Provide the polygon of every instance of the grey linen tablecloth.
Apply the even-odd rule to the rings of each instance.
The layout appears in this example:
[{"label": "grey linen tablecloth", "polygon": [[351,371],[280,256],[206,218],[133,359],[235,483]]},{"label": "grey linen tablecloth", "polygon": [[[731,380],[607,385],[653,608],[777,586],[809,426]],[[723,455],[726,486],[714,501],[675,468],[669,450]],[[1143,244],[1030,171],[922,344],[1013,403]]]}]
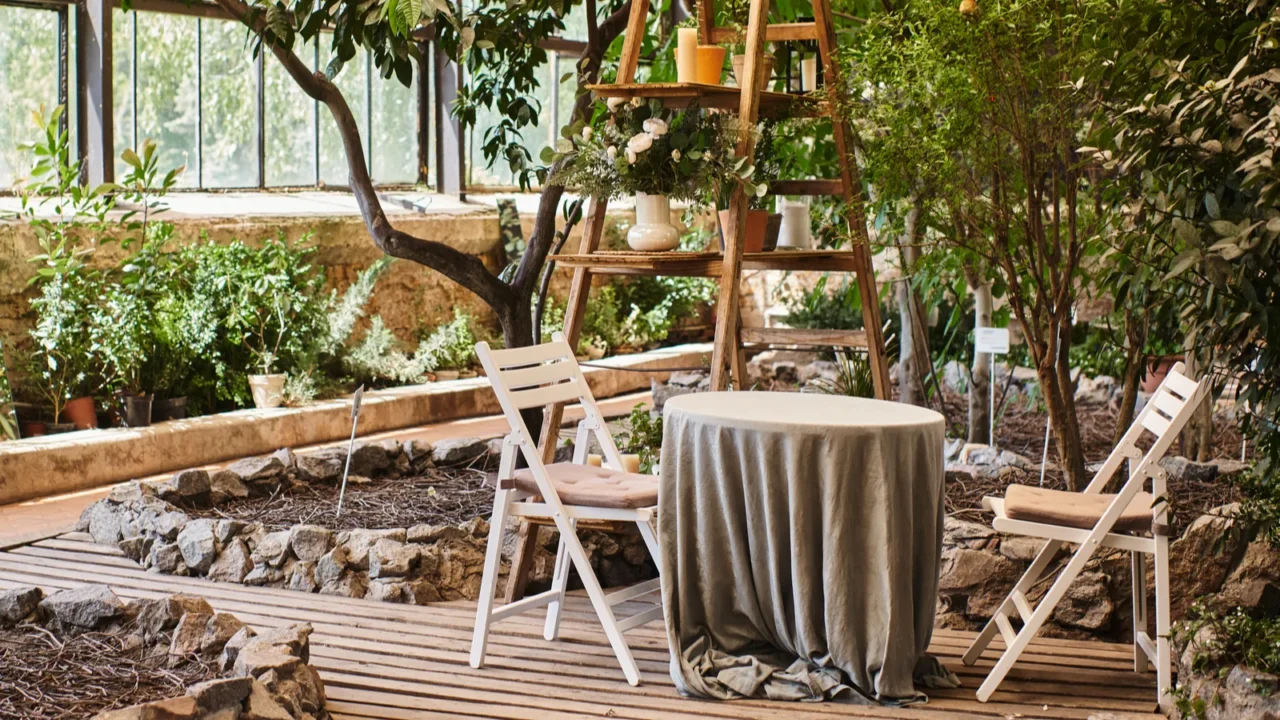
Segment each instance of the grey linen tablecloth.
[{"label": "grey linen tablecloth", "polygon": [[926,654],[934,619],[942,536],[944,419],[938,413],[909,405],[835,396],[791,393],[740,392],[689,394],[665,403],[658,528],[662,557],[662,588],[673,680],[682,694],[728,699],[754,696],[798,700],[849,699],[857,702],[899,704],[926,700],[917,687],[956,687],[957,678]]}]

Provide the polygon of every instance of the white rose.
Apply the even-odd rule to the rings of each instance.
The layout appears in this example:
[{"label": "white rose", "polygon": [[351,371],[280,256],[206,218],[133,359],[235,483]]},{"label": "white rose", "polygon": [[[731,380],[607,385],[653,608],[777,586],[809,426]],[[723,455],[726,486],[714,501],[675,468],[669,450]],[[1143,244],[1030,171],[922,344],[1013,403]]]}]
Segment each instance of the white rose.
[{"label": "white rose", "polygon": [[627,143],[627,149],[629,153],[636,154],[646,151],[653,145],[654,137],[646,133],[638,133],[630,138]]},{"label": "white rose", "polygon": [[651,118],[643,122],[642,126],[645,131],[652,135],[655,139],[667,133],[668,129],[667,123],[661,119]]},{"label": "white rose", "polygon": [[674,149],[671,155],[673,160],[677,162],[681,159],[681,154],[679,149]]},{"label": "white rose", "polygon": [[613,159],[616,158],[618,152],[616,146],[611,145],[607,147],[606,152],[609,158]]},{"label": "white rose", "polygon": [[637,160],[637,153],[629,148],[626,151],[625,156],[628,164],[634,164]]},{"label": "white rose", "polygon": [[606,100],[608,110],[612,113],[616,113],[617,109],[625,102],[625,99],[618,97],[611,97]]},{"label": "white rose", "polygon": [[589,126],[585,126],[582,131],[582,136],[584,141],[590,141],[592,137],[593,133],[593,129]]},{"label": "white rose", "polygon": [[633,108],[639,108],[643,106],[645,102],[643,98],[637,96],[632,98],[630,102]]}]

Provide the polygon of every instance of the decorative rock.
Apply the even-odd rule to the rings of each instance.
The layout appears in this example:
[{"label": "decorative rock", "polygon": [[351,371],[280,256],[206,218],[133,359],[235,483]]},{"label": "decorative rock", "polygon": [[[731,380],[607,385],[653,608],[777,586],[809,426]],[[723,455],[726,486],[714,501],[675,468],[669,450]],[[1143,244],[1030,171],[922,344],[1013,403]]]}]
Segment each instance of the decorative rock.
[{"label": "decorative rock", "polygon": [[249,497],[249,490],[239,475],[229,470],[221,470],[214,473],[210,479],[210,489],[212,498],[215,503],[222,502],[228,499],[240,499]]},{"label": "decorative rock", "polygon": [[198,654],[209,623],[215,618],[214,614],[188,612],[182,616],[174,631],[168,652],[170,656],[185,656]]},{"label": "decorative rock", "polygon": [[1228,607],[1242,607],[1265,616],[1273,616],[1280,612],[1280,551],[1265,541],[1254,541],[1247,547],[1241,560],[1225,581],[1219,594],[1218,602]]},{"label": "decorative rock", "polygon": [[233,666],[240,650],[256,637],[256,633],[251,627],[244,627],[238,631],[224,644],[219,662],[219,666],[223,672],[229,672]]},{"label": "decorative rock", "polygon": [[104,622],[120,616],[125,612],[125,605],[108,587],[101,585],[87,585],[81,587],[59,591],[45,598],[38,607],[62,623],[82,628],[95,628]]},{"label": "decorative rock", "polygon": [[964,596],[968,599],[966,609],[972,615],[988,615],[997,607],[1021,573],[1018,565],[997,554],[962,548],[955,548],[943,552],[943,568],[940,576],[938,591],[942,596]]},{"label": "decorative rock", "polygon": [[146,564],[149,569],[157,572],[169,574],[174,573],[182,560],[182,555],[176,543],[155,542],[152,546]]},{"label": "decorative rock", "polygon": [[296,463],[296,456],[290,448],[282,448],[272,453],[270,457],[279,460],[282,466],[286,471],[295,467]]},{"label": "decorative rock", "polygon": [[226,470],[233,473],[244,482],[251,484],[265,482],[278,479],[284,474],[285,467],[278,457],[271,456],[247,458],[238,461],[227,467]]},{"label": "decorative rock", "polygon": [[149,553],[153,541],[148,537],[141,535],[136,535],[132,537],[127,537],[117,543],[117,547],[121,550],[122,554],[132,560],[139,561]]},{"label": "decorative rock", "polygon": [[461,528],[450,525],[443,525],[422,524],[408,528],[406,536],[408,542],[422,544],[450,540],[461,539],[466,537],[470,534]]},{"label": "decorative rock", "polygon": [[221,581],[239,583],[254,569],[254,564],[250,558],[250,553],[244,541],[235,537],[231,542],[226,545],[207,571],[207,578]]},{"label": "decorative rock", "polygon": [[317,562],[315,570],[315,581],[322,585],[326,585],[337,582],[346,568],[348,560],[348,554],[345,546],[339,544]]},{"label": "decorative rock", "polygon": [[441,601],[442,597],[436,586],[426,579],[417,579],[405,583],[405,590],[409,599],[413,604],[420,605],[426,605],[432,603]]},{"label": "decorative rock", "polygon": [[190,502],[207,498],[211,490],[210,478],[207,471],[199,469],[190,469],[179,472],[156,488],[158,494],[162,499],[172,502]]},{"label": "decorative rock", "polygon": [[289,539],[289,546],[297,558],[302,561],[313,562],[318,561],[332,547],[333,539],[333,532],[327,528],[315,525],[296,525],[291,528]]},{"label": "decorative rock", "polygon": [[240,720],[294,720],[292,716],[273,698],[265,686],[256,680],[251,680],[251,689],[243,704]]},{"label": "decorative rock", "polygon": [[364,476],[371,477],[378,474],[392,465],[392,459],[388,455],[385,447],[374,443],[357,444],[352,452],[350,465],[352,474],[356,474]]},{"label": "decorative rock", "polygon": [[945,471],[945,482],[950,483],[954,483],[958,482],[967,484],[975,482],[979,476],[979,471],[976,466],[956,463],[947,465]]},{"label": "decorative rock", "polygon": [[310,623],[300,623],[269,629],[257,635],[256,639],[270,644],[284,647],[292,654],[298,657],[304,662],[310,662],[309,647],[309,639],[314,630]]},{"label": "decorative rock", "polygon": [[231,538],[237,535],[246,527],[246,523],[233,519],[223,519],[216,522],[214,528],[215,539],[221,544],[225,544],[229,542]]},{"label": "decorative rock", "polygon": [[252,559],[256,565],[268,564],[274,567],[280,567],[288,557],[291,534],[289,530],[281,530],[266,534],[252,551]]},{"label": "decorative rock", "polygon": [[0,627],[7,627],[21,622],[34,612],[39,605],[44,596],[40,588],[32,586],[21,586],[8,590],[0,591]]},{"label": "decorative rock", "polygon": [[1181,537],[1170,545],[1170,591],[1172,616],[1176,619],[1183,617],[1194,599],[1219,590],[1232,567],[1245,551],[1244,542],[1229,531],[1233,523],[1231,517],[1238,512],[1238,505],[1232,504],[1216,508],[1194,520]]},{"label": "decorative rock", "polygon": [[206,624],[205,631],[200,643],[200,651],[205,652],[221,652],[227,643],[247,626],[234,615],[227,613],[215,613]]},{"label": "decorative rock", "polygon": [[365,570],[369,567],[369,549],[380,540],[385,539],[403,543],[407,538],[407,532],[403,529],[368,530],[361,529],[341,532],[337,535],[337,544],[344,546],[347,552],[347,565],[358,569]]},{"label": "decorative rock", "polygon": [[944,519],[943,541],[944,547],[964,547],[972,549],[983,549],[993,544],[992,540],[998,537],[996,531],[987,525],[963,520],[947,515]]},{"label": "decorative rock", "polygon": [[341,478],[345,462],[345,451],[334,449],[325,449],[318,452],[297,456],[296,461],[298,472],[301,478],[309,482],[337,482]]},{"label": "decorative rock", "polygon": [[108,501],[101,500],[92,504],[81,514],[87,521],[87,530],[97,543],[113,545],[122,539],[121,518],[118,506]]},{"label": "decorative rock", "polygon": [[655,379],[651,379],[651,394],[654,410],[661,410],[670,399],[676,397],[697,392],[699,388],[693,387],[686,387],[675,385],[669,383],[665,384],[660,382]]},{"label": "decorative rock", "polygon": [[164,598],[140,601],[141,608],[136,613],[138,625],[146,637],[150,638],[174,628],[186,614],[213,616],[214,611],[207,601],[200,597],[176,594]]},{"label": "decorative rock", "polygon": [[211,712],[234,705],[240,705],[250,694],[253,682],[250,678],[237,677],[231,678],[217,679],[195,684],[188,688],[187,692],[188,696],[194,699],[200,711]]},{"label": "decorative rock", "polygon": [[440,465],[456,465],[468,463],[487,454],[488,450],[487,440],[479,438],[454,438],[440,441],[434,445],[432,457],[435,464]]},{"label": "decorative rock", "polygon": [[402,447],[405,456],[409,460],[413,467],[421,469],[432,464],[433,446],[429,441],[418,439],[405,440]]},{"label": "decorative rock", "polygon": [[316,563],[304,561],[299,561],[288,575],[287,585],[288,589],[303,592],[315,592],[318,587],[316,579]]},{"label": "decorative rock", "polygon": [[271,567],[270,565],[264,563],[262,564],[255,564],[254,568],[244,578],[243,583],[252,586],[273,586],[278,584],[284,580],[285,574],[283,570]]},{"label": "decorative rock", "polygon": [[1099,405],[1108,403],[1116,392],[1117,386],[1115,378],[1104,375],[1093,378],[1082,376],[1077,379],[1074,401],[1079,404],[1090,404]]},{"label": "decorative rock", "polygon": [[213,531],[215,520],[205,518],[189,521],[178,535],[177,544],[186,566],[202,574],[207,572],[217,557],[217,549]]},{"label": "decorative rock", "polygon": [[1110,625],[1114,608],[1108,589],[1109,577],[1103,573],[1095,572],[1082,572],[1072,584],[1054,610],[1053,618],[1064,625],[1076,627],[1092,631],[1099,631]]},{"label": "decorative rock", "polygon": [[139,481],[135,480],[112,487],[107,496],[107,499],[115,503],[124,503],[141,500],[145,497],[151,496],[154,491],[150,486],[145,485]]},{"label": "decorative rock", "polygon": [[1000,542],[1000,554],[1012,560],[1026,562],[1032,561],[1046,543],[1041,539],[1023,536],[1003,536]]},{"label": "decorative rock", "polygon": [[171,511],[160,514],[156,517],[153,524],[155,532],[160,536],[167,540],[175,540],[189,521],[189,517],[184,513],[177,511]]},{"label": "decorative rock", "polygon": [[196,718],[200,711],[194,698],[187,696],[182,696],[100,713],[92,720],[186,720]]},{"label": "decorative rock", "polygon": [[403,602],[407,596],[407,583],[402,581],[374,580],[368,584],[366,599],[388,602]]},{"label": "decorative rock", "polygon": [[1193,461],[1183,457],[1177,456],[1171,457],[1167,456],[1160,459],[1159,465],[1167,471],[1170,481],[1182,481],[1187,482],[1210,483],[1216,479],[1218,471],[1218,465],[1211,463],[1202,463]]},{"label": "decorative rock", "polygon": [[318,592],[323,595],[328,595],[361,598],[365,595],[367,588],[367,582],[363,574],[346,570],[338,580],[324,583]]}]

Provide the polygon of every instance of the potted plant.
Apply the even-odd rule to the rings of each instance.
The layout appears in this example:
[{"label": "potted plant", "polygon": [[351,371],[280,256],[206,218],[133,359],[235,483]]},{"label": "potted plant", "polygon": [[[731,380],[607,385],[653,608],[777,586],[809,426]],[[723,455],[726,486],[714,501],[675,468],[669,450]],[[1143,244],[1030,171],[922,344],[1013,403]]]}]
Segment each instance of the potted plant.
[{"label": "potted plant", "polygon": [[[729,0],[721,7],[727,26],[736,29],[738,39],[730,45],[732,56],[731,63],[734,77],[739,87],[745,87],[745,45],[746,29],[749,23],[750,5],[749,0]],[[769,80],[772,76],[775,59],[773,55],[766,52],[761,57],[762,68],[758,78],[759,87],[763,90],[769,88]]]},{"label": "potted plant", "polygon": [[431,367],[437,380],[457,379],[475,361],[475,349],[476,339],[471,329],[471,317],[460,310],[455,310],[454,319],[438,327],[425,339],[421,342],[415,356]]},{"label": "potted plant", "polygon": [[657,101],[645,102],[641,99],[608,98],[606,109],[595,114],[596,124],[569,128],[554,150],[549,148],[542,154],[545,162],[569,158],[556,179],[586,195],[611,198],[635,195],[637,221],[628,231],[627,244],[638,251],[665,251],[677,248],[682,233],[671,221],[671,201],[699,201],[713,198],[726,177],[748,182],[754,166],[733,154],[737,133],[737,120],[725,114],[710,114],[693,107],[678,112],[664,107]]}]

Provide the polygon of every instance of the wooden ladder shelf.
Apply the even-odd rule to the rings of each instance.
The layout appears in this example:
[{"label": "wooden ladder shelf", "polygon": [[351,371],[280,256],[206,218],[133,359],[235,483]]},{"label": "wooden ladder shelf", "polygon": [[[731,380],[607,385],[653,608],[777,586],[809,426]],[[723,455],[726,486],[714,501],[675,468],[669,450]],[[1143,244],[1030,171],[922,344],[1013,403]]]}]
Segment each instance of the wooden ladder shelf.
[{"label": "wooden ladder shelf", "polygon": [[[600,98],[657,98],[669,107],[717,108],[737,111],[742,119],[736,154],[754,158],[755,124],[760,117],[826,116],[832,119],[834,140],[840,163],[840,178],[829,180],[791,180],[772,183],[771,192],[776,195],[836,195],[846,200],[848,223],[854,238],[850,250],[784,251],[743,254],[748,197],[741,185],[732,192],[729,209],[735,231],[726,233],[725,252],[598,252],[608,204],[605,198],[589,198],[579,252],[554,257],[559,265],[573,271],[563,329],[571,347],[578,343],[593,274],[692,276],[720,278],[710,385],[716,390],[747,389],[744,345],[794,345],[810,347],[859,347],[867,350],[876,397],[888,400],[890,387],[877,292],[862,202],[861,180],[850,149],[851,129],[830,104],[808,97],[760,90],[759,76],[765,42],[816,40],[827,81],[836,85],[839,71],[832,53],[836,43],[829,0],[813,0],[813,22],[768,24],[770,0],[751,0],[745,40],[744,88],[694,83],[635,83],[649,7],[648,0],[633,1],[615,83],[587,86]],[[856,331],[742,327],[739,304],[743,269],[811,270],[855,273],[862,303],[865,329]],[[513,561],[506,594],[509,601],[521,596],[532,560],[536,529],[525,526]],[[698,0],[699,38],[702,44],[733,42],[739,37],[734,29],[714,26],[714,0]],[[553,406],[544,419],[540,446],[548,462],[555,451],[564,407]]]}]

